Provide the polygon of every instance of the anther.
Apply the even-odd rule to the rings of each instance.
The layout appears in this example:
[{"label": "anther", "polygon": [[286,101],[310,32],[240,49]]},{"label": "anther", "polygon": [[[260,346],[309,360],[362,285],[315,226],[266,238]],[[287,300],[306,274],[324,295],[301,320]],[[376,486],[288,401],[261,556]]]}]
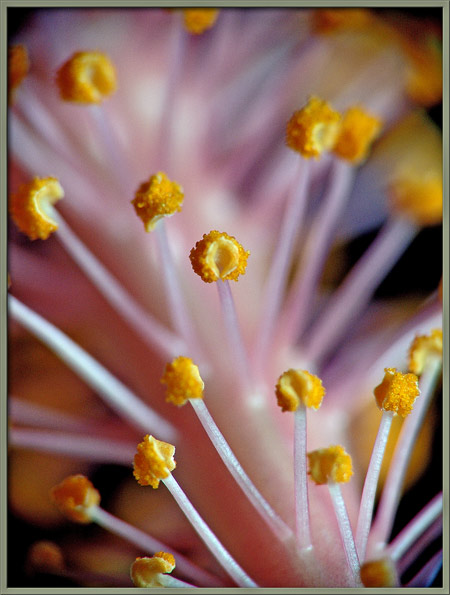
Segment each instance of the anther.
[{"label": "anther", "polygon": [[329,9],[321,8],[313,11],[312,18],[312,23],[315,31],[320,34],[328,34],[337,33],[343,31],[354,31],[365,30],[367,26],[373,23],[374,17],[373,13],[369,10],[361,8],[345,8]]},{"label": "anther", "polygon": [[136,587],[145,588],[163,587],[165,586],[161,580],[161,574],[171,573],[175,566],[175,559],[172,554],[164,552],[157,552],[151,557],[138,557],[132,565],[130,573],[133,583]]},{"label": "anther", "polygon": [[96,51],[81,51],[73,54],[59,69],[56,76],[56,82],[59,89],[61,98],[66,101],[85,104],[98,104],[115,92],[117,87],[116,72],[115,68],[109,57],[104,53]]},{"label": "anther", "polygon": [[288,411],[295,411],[299,408],[300,404],[316,410],[320,407],[325,391],[320,378],[304,370],[296,369],[289,369],[280,376],[276,385],[276,390],[277,401],[283,412]]},{"label": "anther", "polygon": [[29,60],[26,48],[22,45],[15,45],[8,48],[8,99],[9,103],[13,102],[16,91],[28,73],[29,69]]},{"label": "anther", "polygon": [[49,235],[58,229],[58,225],[54,218],[53,209],[52,205],[64,196],[64,191],[57,179],[52,177],[44,178],[36,178],[31,181],[20,186],[18,192],[14,194],[10,197],[10,203],[9,207],[11,215],[18,228],[32,240],[39,239],[47,239]]},{"label": "anther", "polygon": [[371,587],[386,588],[399,586],[397,573],[395,565],[391,558],[381,558],[381,559],[369,561],[362,564],[360,572],[361,580],[364,586],[369,588]]},{"label": "anther", "polygon": [[182,406],[190,399],[202,399],[203,395],[204,383],[200,375],[198,367],[189,357],[179,356],[170,363],[166,364],[164,374],[161,379],[161,383],[167,385],[166,401],[171,402],[178,406]]},{"label": "anther", "polygon": [[51,489],[50,495],[57,506],[62,513],[71,520],[75,522],[86,524],[92,522],[92,511],[98,507],[100,503],[100,495],[88,478],[80,474],[68,477],[55,487]]},{"label": "anther", "polygon": [[374,389],[374,393],[378,407],[385,411],[391,411],[403,417],[411,413],[414,403],[420,392],[418,385],[418,379],[416,375],[411,373],[403,374],[394,368],[385,368],[385,375],[381,383]]},{"label": "anther", "polygon": [[249,251],[245,251],[241,244],[234,237],[222,232],[214,230],[208,234],[204,234],[202,240],[198,241],[190,253],[190,259],[193,270],[201,277],[204,282],[210,283],[219,280],[232,280],[236,281],[240,275],[245,273]]},{"label": "anther", "polygon": [[345,483],[349,481],[353,473],[352,466],[352,459],[342,446],[338,445],[312,451],[307,454],[309,462],[309,474],[314,482],[319,485],[326,484],[330,482],[341,483]]},{"label": "anther", "polygon": [[167,478],[172,470],[176,468],[176,463],[173,458],[175,451],[175,447],[168,443],[160,441],[149,435],[146,435],[143,440],[137,447],[137,452],[134,457],[134,468],[133,475],[141,486],[151,485],[154,489],[158,488],[161,479]]},{"label": "anther", "polygon": [[442,358],[443,346],[443,335],[441,329],[433,329],[429,335],[416,336],[410,348],[409,355],[409,363],[408,367],[411,372],[418,376],[422,374],[428,357],[435,355]]},{"label": "anther", "polygon": [[181,211],[184,195],[183,188],[177,183],[169,179],[166,174],[161,171],[150,177],[148,181],[142,183],[139,187],[135,194],[135,198],[131,201],[134,206],[136,213],[143,222],[146,231],[149,232],[153,230],[158,222],[164,217],[170,216],[177,212]]},{"label": "anther", "polygon": [[27,562],[30,570],[34,570],[46,572],[61,572],[64,568],[64,558],[60,547],[53,542],[45,540],[34,542],[28,551]]},{"label": "anther", "polygon": [[183,9],[184,26],[189,33],[198,35],[213,27],[217,19],[219,11],[218,9],[210,8],[192,8],[188,9]]},{"label": "anther", "polygon": [[377,118],[368,113],[362,108],[358,106],[353,106],[344,113],[340,129],[333,151],[337,156],[354,164],[358,164],[365,160],[368,154],[371,144],[378,134],[381,128],[381,121]]},{"label": "anther", "polygon": [[313,96],[303,108],[295,112],[287,123],[286,132],[286,145],[306,158],[319,158],[322,153],[332,148],[336,141],[340,127],[341,116],[325,101]]}]

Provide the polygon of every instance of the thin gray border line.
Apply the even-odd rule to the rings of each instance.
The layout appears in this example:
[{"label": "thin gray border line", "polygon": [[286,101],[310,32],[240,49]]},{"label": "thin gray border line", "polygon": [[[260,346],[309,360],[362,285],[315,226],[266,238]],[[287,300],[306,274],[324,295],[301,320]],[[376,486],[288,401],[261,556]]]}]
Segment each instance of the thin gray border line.
[{"label": "thin gray border line", "polygon": [[[230,0],[226,3],[215,0],[205,0],[154,2],[148,0],[124,2],[120,0],[80,0],[76,1],[0,0],[0,30],[1,34],[0,61],[2,72],[6,73],[7,55],[7,7],[35,8],[84,7],[177,7],[189,6],[302,8],[307,7],[348,7],[427,8],[434,7],[443,9],[443,148],[444,179],[443,234],[443,271],[449,271],[449,169],[449,124],[448,120],[449,96],[449,0],[424,2],[419,0],[391,2],[387,1],[349,0],[339,2],[314,0],[307,2],[282,0],[278,2]],[[7,481],[7,386],[6,363],[7,339],[7,232],[7,212],[6,208],[7,186],[7,109],[6,102],[2,100],[0,112],[2,131],[1,143],[0,176],[1,201],[0,206],[0,305],[0,412],[1,450],[0,463],[1,497],[0,516],[2,527],[6,527],[7,501],[5,492]],[[443,408],[443,441],[444,521],[443,544],[444,556],[442,588],[418,589],[378,589],[379,593],[449,593],[449,571],[447,559],[449,550],[449,535],[448,460],[444,457],[449,451],[449,419],[448,414],[449,376],[448,359],[450,354],[448,331],[444,333]],[[3,529],[0,538],[0,593],[8,594],[90,593],[99,594],[148,592],[148,589],[124,588],[71,588],[61,589],[39,588],[23,589],[6,587],[6,568],[6,533]],[[317,594],[336,593],[348,593],[349,589],[274,588],[247,589],[243,588],[217,589],[200,589],[212,593],[258,593],[267,594],[312,592]],[[448,275],[443,275],[443,329],[447,331],[449,319],[448,305],[449,299]],[[6,98],[6,76],[1,76],[0,89],[2,99]],[[178,589],[151,589],[152,593],[177,593]],[[352,589],[351,593],[365,593],[366,589]],[[189,593],[199,592],[199,589],[183,589]]]}]

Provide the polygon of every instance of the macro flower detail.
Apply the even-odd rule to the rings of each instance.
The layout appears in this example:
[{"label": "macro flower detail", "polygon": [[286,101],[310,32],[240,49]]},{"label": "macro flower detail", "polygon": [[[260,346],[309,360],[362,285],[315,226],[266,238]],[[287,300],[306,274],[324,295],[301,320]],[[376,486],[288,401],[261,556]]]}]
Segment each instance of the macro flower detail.
[{"label": "macro flower detail", "polygon": [[8,48],[8,100],[11,104],[14,100],[16,90],[20,85],[28,73],[30,65],[27,51],[25,46],[18,44]]},{"label": "macro flower detail", "polygon": [[101,52],[95,51],[84,51],[74,53],[59,69],[57,73],[56,80],[62,100],[84,104],[99,104],[106,98],[116,91],[117,84],[115,68],[107,55]]},{"label": "macro flower detail", "polygon": [[52,205],[64,197],[64,191],[57,179],[52,177],[46,178],[35,178],[31,181],[20,186],[16,194],[11,195],[10,206],[11,216],[20,230],[28,236],[31,240],[39,239],[46,240],[52,233],[58,229],[58,224],[54,218],[54,212]]},{"label": "macro flower detail", "polygon": [[181,211],[184,195],[182,187],[177,183],[169,179],[166,174],[161,172],[151,176],[148,181],[141,184],[136,192],[132,203],[139,218],[143,221],[146,232],[152,231],[158,222],[164,217],[170,216],[177,212]]},{"label": "macro flower detail", "polygon": [[172,588],[335,589],[441,586],[441,564],[447,553],[442,545],[444,494],[439,450],[442,362],[446,335],[442,313],[447,287],[439,261],[444,190],[439,109],[442,81],[439,27],[392,9],[290,8],[141,8],[44,8],[28,11],[24,23],[7,41],[16,51],[17,75],[10,66],[8,121],[8,175],[10,224],[8,228],[8,325],[8,456],[9,554],[8,587],[41,586]]},{"label": "macro flower detail", "polygon": [[190,259],[193,270],[201,277],[204,282],[209,283],[219,280],[225,281],[230,280],[237,281],[240,275],[245,274],[247,264],[247,260],[250,252],[245,250],[241,244],[233,237],[224,232],[214,230],[205,235],[204,233],[202,240],[198,241],[190,253]]}]

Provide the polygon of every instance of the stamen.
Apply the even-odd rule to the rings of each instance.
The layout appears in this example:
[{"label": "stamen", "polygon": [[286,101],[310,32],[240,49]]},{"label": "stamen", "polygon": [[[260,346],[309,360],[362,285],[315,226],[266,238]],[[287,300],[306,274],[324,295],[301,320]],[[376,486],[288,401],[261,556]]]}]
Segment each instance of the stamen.
[{"label": "stamen", "polygon": [[57,223],[54,219],[52,205],[60,199],[64,197],[64,191],[56,178],[49,177],[47,178],[34,178],[31,182],[21,185],[17,193],[12,195],[10,201],[10,211],[14,221],[21,231],[27,235],[31,240],[40,239],[47,239],[49,235],[58,229]]},{"label": "stamen", "polygon": [[214,282],[220,279],[221,281],[232,280],[237,281],[239,276],[245,273],[249,251],[245,251],[241,244],[234,237],[222,232],[214,230],[208,234],[204,234],[202,240],[198,241],[190,253],[190,259],[193,270],[201,277],[204,282],[209,283]]},{"label": "stamen", "polygon": [[376,587],[380,588],[399,587],[399,581],[395,565],[390,558],[381,558],[381,559],[369,561],[362,564],[360,573],[362,582],[364,586],[369,588]]},{"label": "stamen", "polygon": [[176,428],[145,404],[124,385],[87,353],[60,330],[23,304],[13,296],[8,295],[8,309],[10,316],[39,339],[72,369],[112,407],[118,411],[122,416],[139,428],[158,428],[160,432],[171,439],[177,436]]},{"label": "stamen", "polygon": [[408,550],[397,562],[397,566],[399,575],[403,574],[409,567],[417,561],[419,557],[431,543],[437,539],[442,535],[443,523],[442,517],[439,517],[430,525]]},{"label": "stamen", "polygon": [[12,104],[15,98],[16,91],[28,73],[30,67],[27,49],[22,45],[15,45],[8,48],[8,103]]},{"label": "stamen", "polygon": [[348,565],[354,581],[357,586],[361,586],[360,575],[360,566],[346,506],[344,502],[339,484],[348,482],[353,474],[351,457],[347,454],[342,446],[337,445],[307,453],[309,461],[309,474],[315,483],[319,485],[327,484],[337,519],[346,556]]},{"label": "stamen", "polygon": [[60,547],[52,541],[42,540],[41,541],[35,542],[28,551],[27,561],[27,565],[29,569],[51,573],[61,573],[65,568],[64,558]]},{"label": "stamen", "polygon": [[355,106],[348,109],[344,114],[335,145],[333,147],[333,152],[339,157],[350,162],[355,165],[361,164],[367,157],[371,145],[373,141],[379,133],[381,128],[381,121],[375,117],[366,112],[362,107]]},{"label": "stamen", "polygon": [[282,374],[279,378],[275,390],[278,404],[283,411],[295,411],[294,432],[294,470],[297,538],[301,549],[307,549],[312,547],[310,530],[308,488],[307,481],[307,463],[306,459],[307,451],[307,429],[306,408],[318,409],[321,405],[325,390],[320,379],[304,370],[290,369]]},{"label": "stamen", "polygon": [[313,11],[312,18],[312,23],[316,32],[323,35],[337,33],[343,31],[361,30],[366,30],[367,26],[374,22],[374,16],[371,10],[363,8],[321,8]]},{"label": "stamen", "polygon": [[239,586],[258,586],[247,575],[226,550],[200,516],[171,474],[176,465],[173,459],[175,449],[173,445],[161,442],[146,434],[143,441],[138,446],[138,451],[134,459],[134,475],[140,485],[150,485],[154,488],[158,487],[161,479],[166,486],[195,530],[228,574],[236,581]]},{"label": "stamen", "polygon": [[146,231],[149,232],[153,230],[159,220],[180,211],[184,196],[183,188],[177,183],[169,179],[166,174],[161,171],[156,174],[151,176],[147,182],[143,182],[135,193],[135,198],[131,201],[135,208],[136,213],[143,222]]},{"label": "stamen", "polygon": [[443,562],[443,549],[436,553],[414,577],[405,585],[409,588],[420,587],[431,587],[433,584],[436,577],[442,566]]},{"label": "stamen", "polygon": [[100,505],[100,495],[91,482],[84,476],[79,474],[70,476],[51,490],[50,494],[53,500],[61,512],[72,521],[85,524],[92,522],[91,511]]},{"label": "stamen", "polygon": [[213,27],[217,19],[219,13],[219,9],[209,8],[191,8],[189,9],[183,9],[184,26],[189,33],[196,35],[198,35]]},{"label": "stamen", "polygon": [[92,424],[80,417],[73,416],[61,411],[46,407],[45,405],[30,402],[24,399],[18,398],[10,394],[8,397],[8,409],[9,417],[13,422],[25,425],[30,425],[34,427],[42,427],[51,428],[55,430],[74,431],[85,431],[92,428]]},{"label": "stamen", "polygon": [[380,424],[365,480],[361,501],[356,534],[356,546],[360,560],[364,560],[371,523],[377,485],[386,446],[388,439],[393,417],[396,413],[404,418],[411,413],[414,401],[420,394],[417,377],[413,374],[404,374],[397,372],[395,368],[386,368],[382,383],[374,389],[375,398],[378,406],[383,412]]},{"label": "stamen", "polygon": [[198,368],[191,359],[183,356],[179,356],[166,365],[164,374],[160,382],[167,385],[166,398],[166,402],[171,402],[178,406],[183,406],[189,399],[202,399],[203,395],[204,383],[200,375]]},{"label": "stamen", "polygon": [[60,67],[57,73],[56,80],[60,93],[62,99],[66,101],[87,104],[97,104],[101,102],[116,91],[117,84],[115,68],[108,56],[102,52],[94,51],[81,51],[73,54],[71,58]]},{"label": "stamen", "polygon": [[391,269],[406,249],[419,230],[409,221],[394,218],[389,220],[370,247],[351,270],[338,289],[326,309],[312,329],[310,334],[312,338],[306,349],[309,360],[318,362],[333,348],[342,335],[350,320],[354,319],[367,302],[375,289]]},{"label": "stamen", "polygon": [[156,552],[151,558],[147,557],[141,558],[139,556],[131,566],[130,575],[134,585],[141,588],[150,588],[183,586],[177,585],[178,581],[172,578],[172,584],[167,584],[164,580],[164,574],[171,573],[175,566],[175,559],[172,554],[164,552]]},{"label": "stamen", "polygon": [[425,177],[410,172],[407,177],[398,179],[392,183],[389,189],[391,207],[394,212],[405,214],[420,225],[437,225],[442,221],[443,189],[443,185],[442,178],[438,175],[431,175]]},{"label": "stamen", "polygon": [[313,158],[318,159],[324,151],[328,151],[334,146],[339,132],[341,116],[325,101],[313,96],[301,110],[296,111],[288,122],[286,132],[286,143],[288,147],[298,152],[305,158]]},{"label": "stamen", "polygon": [[422,374],[429,358],[437,355],[437,359],[442,358],[443,343],[442,345],[443,338],[442,329],[433,329],[430,335],[426,335],[416,336],[411,346],[409,354],[409,370],[418,376]]}]

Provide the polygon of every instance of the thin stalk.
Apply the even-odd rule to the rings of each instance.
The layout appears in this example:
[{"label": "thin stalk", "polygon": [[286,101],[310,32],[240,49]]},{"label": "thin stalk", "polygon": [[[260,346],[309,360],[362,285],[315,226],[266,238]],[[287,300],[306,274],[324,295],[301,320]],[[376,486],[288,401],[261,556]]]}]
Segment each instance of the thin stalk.
[{"label": "thin stalk", "polygon": [[40,340],[76,373],[114,409],[121,415],[138,428],[147,432],[152,431],[165,436],[166,440],[176,441],[177,431],[175,427],[150,408],[91,356],[55,326],[23,304],[12,295],[8,295],[8,311],[10,316]]},{"label": "thin stalk", "polygon": [[13,422],[24,425],[30,425],[34,427],[41,427],[50,428],[54,430],[73,431],[92,431],[93,423],[57,410],[49,408],[43,405],[31,402],[9,395],[8,398],[8,411],[9,417]]},{"label": "thin stalk", "polygon": [[298,543],[301,549],[308,549],[312,548],[310,528],[308,488],[307,477],[307,408],[301,403],[299,407],[294,414],[294,470],[295,492],[296,520],[296,530]]},{"label": "thin stalk", "polygon": [[399,575],[403,574],[419,557],[426,548],[436,539],[442,535],[443,526],[443,522],[442,518],[437,518],[429,527],[416,541],[398,561],[397,568]]},{"label": "thin stalk", "polygon": [[162,480],[195,530],[219,563],[231,578],[241,587],[258,587],[258,585],[247,575],[221,543],[201,517],[171,474],[168,477]]},{"label": "thin stalk", "polygon": [[405,585],[410,588],[419,587],[431,587],[438,573],[442,567],[443,561],[443,551],[442,549],[435,554],[413,578]]}]

